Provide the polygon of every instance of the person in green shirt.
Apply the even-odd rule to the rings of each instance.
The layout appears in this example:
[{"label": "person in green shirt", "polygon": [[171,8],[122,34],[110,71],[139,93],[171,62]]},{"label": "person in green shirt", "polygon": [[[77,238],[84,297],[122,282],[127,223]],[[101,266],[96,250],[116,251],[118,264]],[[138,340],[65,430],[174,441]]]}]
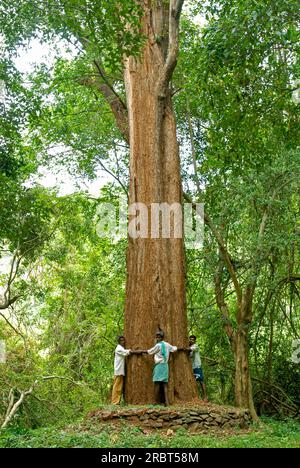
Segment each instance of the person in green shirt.
[{"label": "person in green shirt", "polygon": [[176,352],[178,348],[164,341],[164,335],[163,331],[159,330],[156,334],[156,345],[145,352],[151,355],[154,355],[154,359],[153,380],[155,387],[155,398],[158,403],[160,399],[160,393],[162,389],[163,391],[165,403],[165,406],[169,406],[168,391],[169,371],[169,367],[168,362],[170,353]]}]

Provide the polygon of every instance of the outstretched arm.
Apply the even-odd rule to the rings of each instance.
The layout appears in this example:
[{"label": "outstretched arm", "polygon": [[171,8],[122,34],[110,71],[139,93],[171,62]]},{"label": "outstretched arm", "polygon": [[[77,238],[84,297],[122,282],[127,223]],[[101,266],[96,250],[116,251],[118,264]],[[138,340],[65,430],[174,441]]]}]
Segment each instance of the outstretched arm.
[{"label": "outstretched arm", "polygon": [[178,351],[179,349],[178,350],[177,346],[175,346],[169,345],[169,352],[172,352],[173,353]]},{"label": "outstretched arm", "polygon": [[117,355],[126,357],[127,356],[130,354],[131,354],[132,351],[130,349],[126,349],[122,348],[124,349],[117,349],[116,352]]},{"label": "outstretched arm", "polygon": [[151,355],[154,354],[158,353],[160,349],[160,347],[157,343],[154,347],[147,350],[145,352]]}]

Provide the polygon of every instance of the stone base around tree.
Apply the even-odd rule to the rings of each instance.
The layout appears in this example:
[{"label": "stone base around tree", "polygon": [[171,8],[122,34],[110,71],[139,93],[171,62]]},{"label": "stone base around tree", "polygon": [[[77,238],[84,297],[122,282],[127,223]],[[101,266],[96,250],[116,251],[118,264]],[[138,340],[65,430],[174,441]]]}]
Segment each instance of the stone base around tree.
[{"label": "stone base around tree", "polygon": [[250,410],[237,408],[207,404],[199,406],[192,406],[186,407],[173,406],[166,408],[156,407],[127,407],[112,409],[103,409],[90,412],[86,418],[98,424],[108,423],[117,424],[121,422],[125,422],[138,427],[150,429],[169,429],[176,430],[182,428],[188,429],[192,432],[202,431],[204,429],[215,428],[232,428],[243,429],[248,427],[251,422]]}]

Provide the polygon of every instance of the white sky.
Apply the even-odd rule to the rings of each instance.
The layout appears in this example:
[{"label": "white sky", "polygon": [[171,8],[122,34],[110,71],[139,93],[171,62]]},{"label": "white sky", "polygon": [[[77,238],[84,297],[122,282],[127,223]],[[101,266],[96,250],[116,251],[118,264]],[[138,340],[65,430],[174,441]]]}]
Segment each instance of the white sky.
[{"label": "white sky", "polygon": [[[34,181],[39,183],[48,188],[52,188],[57,187],[59,195],[65,195],[73,193],[80,190],[87,190],[90,195],[94,196],[98,196],[101,188],[108,182],[114,179],[102,169],[97,172],[97,178],[94,182],[85,181],[81,179],[73,177],[64,169],[60,167],[56,174],[45,167],[41,167],[38,172],[38,176],[33,176],[29,184]],[[44,63],[51,66],[53,64],[58,53],[65,58],[70,59],[75,55],[76,50],[69,47],[69,45],[62,42],[57,43],[52,46],[43,44],[37,39],[32,39],[27,48],[21,48],[19,53],[15,61],[15,65],[20,72],[27,74],[33,72],[35,66]]]},{"label": "white sky", "polygon": [[[93,196],[98,196],[101,188],[108,182],[114,180],[109,174],[102,170],[97,171],[97,178],[94,182],[85,181],[72,177],[63,167],[54,173],[45,167],[41,167],[37,177],[33,177],[32,180],[41,184],[48,188],[57,187],[59,195],[64,195],[73,193],[79,190],[87,190]],[[76,53],[76,49],[66,42],[58,41],[51,46],[43,44],[37,39],[33,39],[26,48],[22,47],[15,61],[15,65],[19,71],[25,74],[31,73],[34,69],[35,65],[40,65],[45,62],[48,66],[54,63],[55,59],[58,55],[70,60]],[[195,20],[202,27],[205,23],[205,18],[200,15],[196,15]]]}]

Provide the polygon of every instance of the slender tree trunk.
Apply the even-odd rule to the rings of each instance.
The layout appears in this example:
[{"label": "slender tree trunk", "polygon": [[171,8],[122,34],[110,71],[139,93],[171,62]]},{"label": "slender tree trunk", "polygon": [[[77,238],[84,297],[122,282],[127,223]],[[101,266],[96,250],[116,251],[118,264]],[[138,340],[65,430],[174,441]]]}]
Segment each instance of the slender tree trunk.
[{"label": "slender tree trunk", "polygon": [[239,324],[236,334],[236,340],[235,359],[236,363],[235,384],[235,390],[236,402],[237,406],[242,407],[248,407],[249,403],[249,373],[248,350],[248,334],[247,327],[242,324]]},{"label": "slender tree trunk", "polygon": [[235,350],[234,354],[235,360],[235,398],[237,407],[248,408],[250,411],[251,415],[254,420],[258,420],[253,400],[252,384],[249,366],[249,345],[248,341],[249,331],[249,327],[252,315],[252,302],[247,293],[243,297],[242,303],[238,312],[238,320],[237,329],[235,333]]},{"label": "slender tree trunk", "polygon": [[235,372],[235,398],[237,407],[248,408],[250,411],[251,415],[254,420],[258,420],[253,400],[251,376],[249,370],[248,338],[248,333],[247,326],[240,324],[238,328],[236,335],[236,346],[235,359],[236,363]]},{"label": "slender tree trunk", "polygon": [[221,314],[223,323],[223,327],[230,342],[235,361],[235,394],[236,406],[244,408],[249,408],[253,420],[258,420],[253,401],[252,386],[251,378],[249,368],[249,345],[248,341],[249,327],[252,320],[252,304],[255,287],[251,284],[245,287],[244,291],[241,290],[240,300],[237,299],[236,309],[237,313],[237,328],[234,327],[230,319],[230,311],[224,295],[224,290],[222,286],[222,275],[224,264],[221,254],[218,266],[214,279],[215,285],[215,293],[217,304]]},{"label": "slender tree trunk", "polygon": [[[169,77],[162,76],[168,58],[169,42],[169,9],[165,2],[149,2],[143,18],[142,31],[148,38],[141,58],[138,60],[131,57],[127,60],[125,78],[129,119],[130,141],[130,186],[129,203],[144,203],[147,207],[150,221],[150,203],[182,203],[182,188],[180,174],[179,152],[176,134],[176,127],[169,86],[159,85]],[[130,237],[127,255],[127,275],[125,321],[125,332],[127,347],[148,348],[153,346],[155,333],[159,326],[165,333],[165,339],[173,345],[187,346],[187,323],[185,289],[185,264],[183,238],[140,238],[134,239]],[[128,359],[125,396],[127,404],[148,404],[154,402],[154,386],[152,382],[153,356],[132,356]],[[196,397],[197,392],[188,355],[182,351],[171,356],[170,365],[169,398],[171,403],[177,400],[186,401]]]}]

